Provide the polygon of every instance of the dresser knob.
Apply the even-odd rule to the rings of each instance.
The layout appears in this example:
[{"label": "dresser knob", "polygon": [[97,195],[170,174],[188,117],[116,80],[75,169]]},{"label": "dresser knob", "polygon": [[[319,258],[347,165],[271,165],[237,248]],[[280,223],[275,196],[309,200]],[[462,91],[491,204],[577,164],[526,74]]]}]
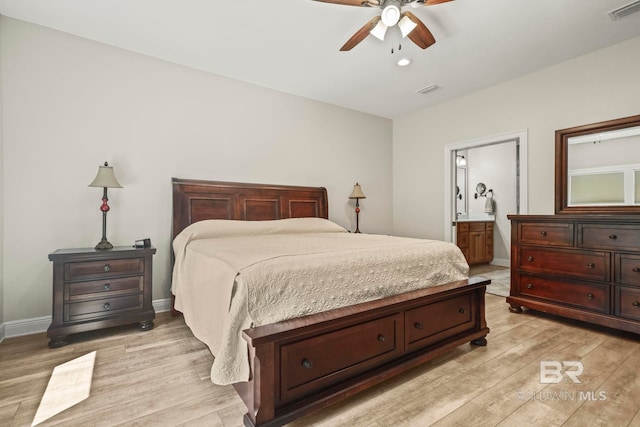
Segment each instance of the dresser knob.
[{"label": "dresser knob", "polygon": [[594,296],[594,295],[590,293],[588,294],[587,295],[587,299],[589,300],[593,300]]},{"label": "dresser knob", "polygon": [[530,262],[532,262],[534,259],[534,257],[530,256],[526,259]]},{"label": "dresser knob", "polygon": [[109,303],[105,303],[103,306],[104,310],[108,310],[110,309],[110,305]]},{"label": "dresser knob", "polygon": [[533,287],[533,284],[529,283],[527,286],[528,289],[533,289],[534,285]]},{"label": "dresser knob", "polygon": [[608,237],[610,238],[608,239],[615,240],[617,239],[617,235],[609,235]]},{"label": "dresser knob", "polygon": [[460,308],[459,311],[459,313],[463,314],[467,312],[466,311],[464,308]]},{"label": "dresser knob", "polygon": [[110,285],[111,284],[107,283],[103,285],[103,290],[107,291],[110,290]]},{"label": "dresser knob", "polygon": [[593,269],[595,266],[595,264],[593,263],[588,263],[587,266],[588,268]]},{"label": "dresser knob", "polygon": [[640,272],[640,268],[638,267],[636,267],[632,269],[632,271],[638,273],[636,272]]},{"label": "dresser knob", "polygon": [[414,325],[415,328],[418,329],[422,329],[423,327],[423,325],[421,323],[417,322],[415,322]]},{"label": "dresser knob", "polygon": [[379,334],[377,338],[378,340],[378,341],[382,342],[386,341],[386,337],[382,334]]},{"label": "dresser knob", "polygon": [[304,358],[301,364],[304,369],[310,369],[313,367],[313,363],[309,360]]},{"label": "dresser knob", "polygon": [[635,300],[632,304],[632,306],[636,307],[640,307],[640,302],[636,301]]},{"label": "dresser knob", "polygon": [[542,231],[541,230],[540,235],[544,237],[547,236],[547,232],[546,231]]},{"label": "dresser knob", "polygon": [[104,265],[103,269],[105,272],[109,272],[111,269],[110,265],[106,264],[107,265]]}]

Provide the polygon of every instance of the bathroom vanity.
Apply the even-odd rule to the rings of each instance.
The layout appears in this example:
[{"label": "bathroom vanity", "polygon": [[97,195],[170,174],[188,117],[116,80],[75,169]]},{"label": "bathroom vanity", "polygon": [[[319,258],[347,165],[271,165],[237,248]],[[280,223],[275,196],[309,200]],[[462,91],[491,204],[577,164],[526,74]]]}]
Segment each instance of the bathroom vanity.
[{"label": "bathroom vanity", "polygon": [[494,221],[466,219],[459,219],[456,224],[456,243],[463,253],[469,265],[488,263],[493,260],[494,252]]}]

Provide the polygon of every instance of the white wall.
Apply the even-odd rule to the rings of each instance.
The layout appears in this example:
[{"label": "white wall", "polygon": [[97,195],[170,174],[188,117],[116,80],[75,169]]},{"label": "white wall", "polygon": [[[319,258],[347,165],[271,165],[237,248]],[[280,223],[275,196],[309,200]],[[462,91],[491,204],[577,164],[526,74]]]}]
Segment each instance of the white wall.
[{"label": "white wall", "polygon": [[[3,57],[2,53],[3,49],[3,40],[0,36],[0,342],[4,337],[4,175],[5,171],[4,164],[4,143],[3,108]],[[4,21],[0,18],[0,33],[1,35]]]},{"label": "white wall", "polygon": [[495,219],[494,230],[494,260],[508,265],[510,258],[510,237],[511,227],[506,215],[517,213],[516,188],[517,180],[516,141],[514,141],[468,149],[467,154],[469,186],[469,206],[471,215],[483,215],[486,203],[486,197],[475,198],[476,186],[480,181],[486,185],[487,190],[493,190],[493,199]]},{"label": "white wall", "polygon": [[616,118],[640,114],[638,101],[640,97],[640,36],[624,42],[451,101],[432,108],[419,111],[394,120],[393,143],[393,211],[394,234],[442,239],[444,208],[442,151],[445,145],[482,138],[528,128],[529,188],[529,214],[554,214],[554,131],[559,129]]},{"label": "white wall", "polygon": [[154,260],[154,299],[168,298],[170,285],[171,177],[282,184],[324,186],[328,189],[330,218],[347,228],[355,228],[354,210],[347,198],[357,180],[368,197],[361,201],[361,229],[367,232],[390,233],[392,228],[391,195],[392,121],[348,110],[186,68],[2,16],[3,64],[5,209],[4,214],[4,321],[50,315],[52,269],[46,255],[58,248],[93,247],[101,238],[100,189],[87,187],[104,161],[110,161],[123,188],[109,191],[108,238],[114,245],[128,245],[138,238],[150,237],[158,250]]}]

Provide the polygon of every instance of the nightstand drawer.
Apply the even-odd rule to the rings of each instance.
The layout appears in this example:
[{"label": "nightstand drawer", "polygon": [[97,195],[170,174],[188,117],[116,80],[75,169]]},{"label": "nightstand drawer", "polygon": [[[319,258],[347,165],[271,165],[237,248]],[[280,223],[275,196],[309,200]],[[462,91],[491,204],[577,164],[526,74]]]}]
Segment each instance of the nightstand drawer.
[{"label": "nightstand drawer", "polygon": [[131,277],[119,278],[108,280],[101,280],[84,282],[64,283],[64,301],[70,301],[110,297],[116,297],[122,295],[142,292],[144,283],[143,276],[135,276]]},{"label": "nightstand drawer", "polygon": [[108,317],[126,312],[131,312],[140,311],[143,306],[143,294],[114,298],[108,298],[77,303],[65,304],[65,321],[75,321],[99,318]]},{"label": "nightstand drawer", "polygon": [[124,259],[114,259],[97,261],[81,262],[70,262],[65,264],[64,269],[64,277],[65,281],[69,281],[96,278],[116,276],[126,274],[142,274],[144,271],[144,258],[126,258]]}]

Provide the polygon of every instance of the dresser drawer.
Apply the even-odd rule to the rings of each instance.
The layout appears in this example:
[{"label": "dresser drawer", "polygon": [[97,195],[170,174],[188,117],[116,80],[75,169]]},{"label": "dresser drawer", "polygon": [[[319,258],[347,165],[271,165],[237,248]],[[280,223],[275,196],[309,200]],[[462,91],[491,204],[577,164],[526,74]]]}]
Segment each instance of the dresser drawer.
[{"label": "dresser drawer", "polygon": [[64,283],[64,301],[74,301],[86,299],[91,299],[111,297],[134,293],[142,292],[144,284],[143,276],[134,276],[130,277],[81,282]]},{"label": "dresser drawer", "polygon": [[640,289],[636,288],[630,288],[622,286],[616,288],[616,295],[615,314],[618,316],[633,320],[640,320]]},{"label": "dresser drawer", "polygon": [[624,250],[637,251],[640,249],[640,229],[636,226],[614,225],[580,224],[578,230],[578,246],[586,248]]},{"label": "dresser drawer", "polygon": [[519,274],[518,281],[518,288],[519,294],[532,297],[550,300],[566,304],[593,311],[606,312],[608,305],[608,286],[599,284],[588,284],[554,278],[548,278],[524,274]]},{"label": "dresser drawer", "polygon": [[552,249],[548,249],[533,247],[521,247],[519,257],[519,267],[522,271],[557,275],[601,281],[609,281],[609,276],[610,256],[608,252],[585,251]]},{"label": "dresser drawer", "polygon": [[521,244],[528,244],[564,247],[573,247],[573,237],[574,225],[567,223],[553,224],[555,223],[525,223],[519,225],[519,234]]},{"label": "dresser drawer", "polygon": [[125,312],[131,312],[140,311],[143,306],[143,294],[111,298],[107,298],[82,302],[65,304],[64,313],[65,321],[76,321],[100,318],[104,318],[119,315]]},{"label": "dresser drawer", "polygon": [[615,254],[615,259],[614,263],[615,267],[615,282],[619,284],[635,286],[640,286],[640,255],[622,254]]},{"label": "dresser drawer", "polygon": [[113,259],[100,261],[70,262],[64,264],[64,280],[69,281],[116,276],[127,274],[142,274],[144,271],[144,258],[126,258],[124,259]]},{"label": "dresser drawer", "polygon": [[472,301],[473,295],[468,294],[426,305],[405,312],[405,347],[407,351],[412,351],[423,347],[472,328],[474,324],[472,308]]},{"label": "dresser drawer", "polygon": [[[281,400],[284,402],[310,394],[314,391],[376,366],[399,355],[402,349],[398,339],[401,333],[402,319],[400,313],[320,335],[294,343],[282,346],[280,350],[281,360]],[[326,348],[338,349],[327,353]]]}]

